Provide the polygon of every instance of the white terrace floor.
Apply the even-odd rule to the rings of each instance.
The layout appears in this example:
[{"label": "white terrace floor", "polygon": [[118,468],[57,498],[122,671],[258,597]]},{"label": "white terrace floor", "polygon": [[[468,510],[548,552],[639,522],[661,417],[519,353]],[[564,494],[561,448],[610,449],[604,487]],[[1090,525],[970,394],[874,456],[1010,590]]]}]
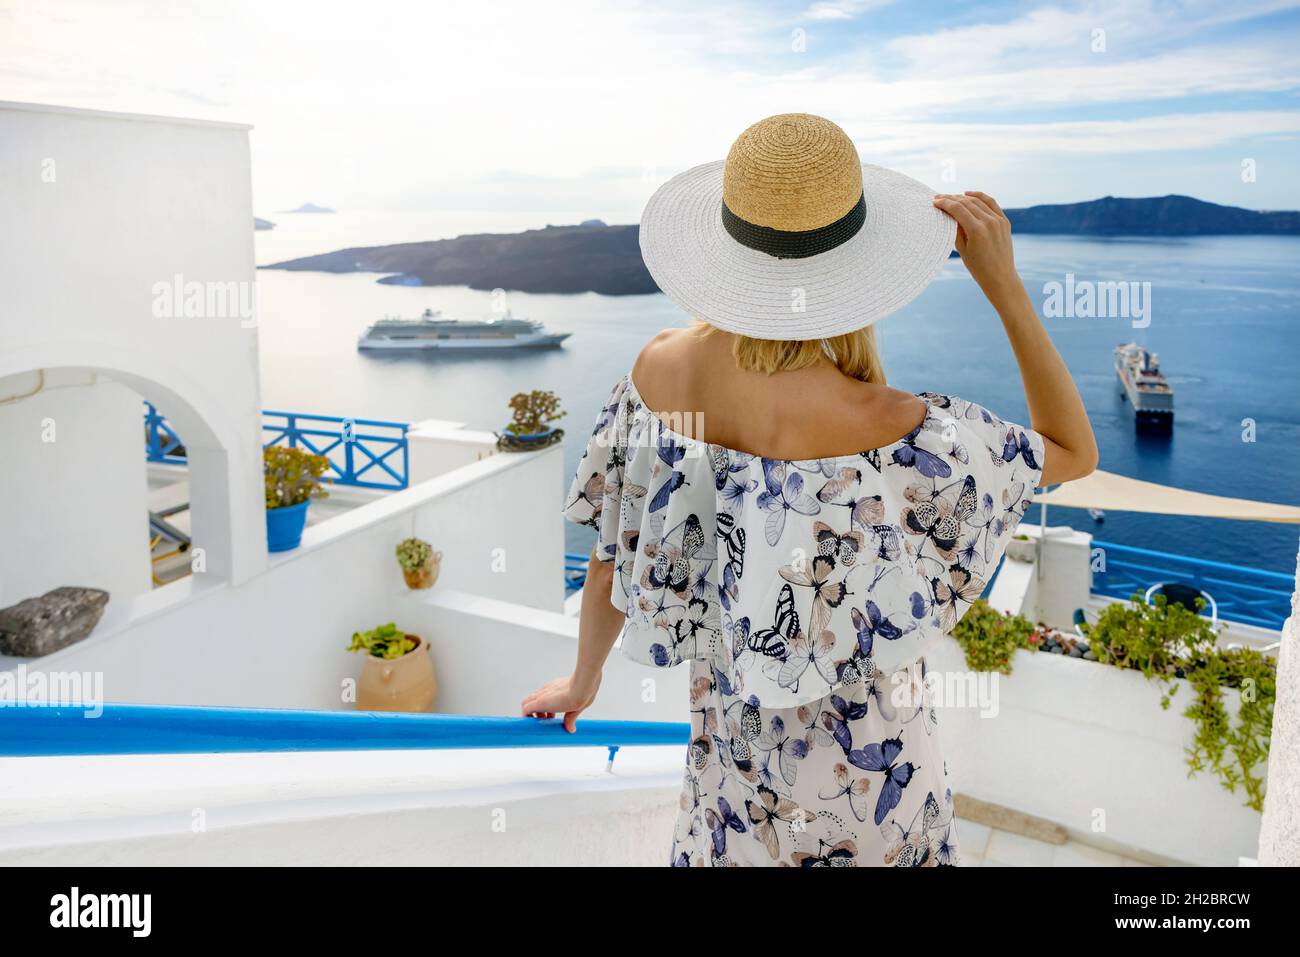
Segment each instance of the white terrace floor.
[{"label": "white terrace floor", "polygon": [[1054,844],[979,823],[958,818],[957,829],[962,858],[961,865],[991,867],[1003,866],[1020,867],[1136,867],[1153,866],[1147,862],[1107,851],[1068,838],[1064,844]]},{"label": "white terrace floor", "polygon": [[[659,865],[676,817],[681,747],[623,748],[609,774],[605,748],[583,748],[508,751],[349,752],[0,759],[0,866],[19,864],[472,864]],[[1046,841],[959,817],[957,827],[965,866],[1144,866],[1143,862],[1072,840],[1058,826],[974,801],[971,814],[1010,822],[1019,831],[1048,836]]]}]

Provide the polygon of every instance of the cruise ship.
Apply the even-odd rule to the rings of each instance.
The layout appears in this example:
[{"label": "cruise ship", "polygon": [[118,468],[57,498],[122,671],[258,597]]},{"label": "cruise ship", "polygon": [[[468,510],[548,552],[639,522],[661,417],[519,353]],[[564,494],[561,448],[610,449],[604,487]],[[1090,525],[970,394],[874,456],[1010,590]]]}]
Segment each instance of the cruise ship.
[{"label": "cruise ship", "polygon": [[513,318],[509,313],[499,319],[481,321],[446,319],[437,311],[427,309],[418,319],[385,318],[371,325],[358,340],[358,348],[364,350],[481,349],[510,349],[558,347],[570,333],[547,333],[541,324],[530,320]]},{"label": "cruise ship", "polygon": [[1159,368],[1158,355],[1133,342],[1117,346],[1114,352],[1116,371],[1124,393],[1134,410],[1138,427],[1165,430],[1172,429],[1174,413],[1174,392]]}]

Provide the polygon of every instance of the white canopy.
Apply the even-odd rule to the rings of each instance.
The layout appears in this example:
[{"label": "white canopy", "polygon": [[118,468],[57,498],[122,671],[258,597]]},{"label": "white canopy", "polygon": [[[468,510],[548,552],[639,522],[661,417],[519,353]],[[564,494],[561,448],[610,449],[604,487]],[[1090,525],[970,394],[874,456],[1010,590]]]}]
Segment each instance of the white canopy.
[{"label": "white canopy", "polygon": [[1040,492],[1034,497],[1034,502],[1069,507],[1193,516],[1280,523],[1300,524],[1300,506],[1261,502],[1213,495],[1156,484],[1098,470],[1085,478],[1063,484],[1048,492]]}]

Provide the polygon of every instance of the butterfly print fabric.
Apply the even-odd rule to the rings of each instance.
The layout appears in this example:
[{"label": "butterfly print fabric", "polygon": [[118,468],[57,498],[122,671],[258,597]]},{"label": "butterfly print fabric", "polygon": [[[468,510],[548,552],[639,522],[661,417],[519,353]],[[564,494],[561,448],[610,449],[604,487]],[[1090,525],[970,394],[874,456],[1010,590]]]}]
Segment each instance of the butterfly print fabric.
[{"label": "butterfly print fabric", "polygon": [[857,454],[794,462],[741,453],[676,433],[662,424],[626,376],[612,389],[567,494],[564,516],[597,531],[597,556],[616,565],[610,600],[626,615],[619,648],[636,661],[662,668],[690,661],[693,733],[673,854],[673,864],[783,864],[793,866],[927,865],[953,863],[957,857],[948,786],[930,703],[911,700],[899,705],[883,686],[918,687],[927,648],[947,633],[984,590],[1027,508],[1041,474],[1043,438],[959,398],[924,392],[925,420],[895,444]]}]

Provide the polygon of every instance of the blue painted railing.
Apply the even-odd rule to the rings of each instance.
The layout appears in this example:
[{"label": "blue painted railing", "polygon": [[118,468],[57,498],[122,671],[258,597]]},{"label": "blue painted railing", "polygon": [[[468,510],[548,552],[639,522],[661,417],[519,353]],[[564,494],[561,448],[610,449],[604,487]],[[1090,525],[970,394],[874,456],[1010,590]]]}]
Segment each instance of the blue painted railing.
[{"label": "blue painted railing", "polygon": [[407,488],[409,479],[407,424],[377,420],[356,419],[263,410],[263,446],[283,445],[301,448],[330,459],[333,473],[329,476],[335,484],[390,490]]},{"label": "blue painted railing", "polygon": [[1189,585],[1209,594],[1216,600],[1219,618],[1274,630],[1280,629],[1290,614],[1294,577],[1285,574],[1095,540],[1092,547],[1104,550],[1104,571],[1094,570],[1092,592],[1110,597],[1126,599],[1136,593],[1145,593],[1150,586],[1158,583],[1173,582]]},{"label": "blue painted railing", "polygon": [[579,720],[574,733],[565,732],[559,719],[544,719],[342,711],[278,710],[105,703],[102,714],[91,718],[86,706],[0,705],[0,757],[75,755],[176,754],[192,753],[521,748],[575,746],[617,748],[622,746],[685,745],[689,738],[689,724],[627,721]]},{"label": "blue painted railing", "polygon": [[[327,476],[333,484],[385,490],[403,490],[409,485],[408,424],[378,420],[360,419],[263,410],[263,447],[275,445],[299,448],[329,458],[332,468]],[[184,465],[187,461],[182,440],[153,405],[145,402],[146,454],[148,461]]]},{"label": "blue painted railing", "polygon": [[566,553],[564,555],[565,562],[564,567],[565,585],[567,590],[572,591],[578,590],[584,586],[589,564],[589,555],[580,553]]},{"label": "blue painted railing", "polygon": [[166,462],[174,464],[186,464],[183,443],[164,418],[151,403],[145,402],[146,452],[147,460],[153,462]]}]

